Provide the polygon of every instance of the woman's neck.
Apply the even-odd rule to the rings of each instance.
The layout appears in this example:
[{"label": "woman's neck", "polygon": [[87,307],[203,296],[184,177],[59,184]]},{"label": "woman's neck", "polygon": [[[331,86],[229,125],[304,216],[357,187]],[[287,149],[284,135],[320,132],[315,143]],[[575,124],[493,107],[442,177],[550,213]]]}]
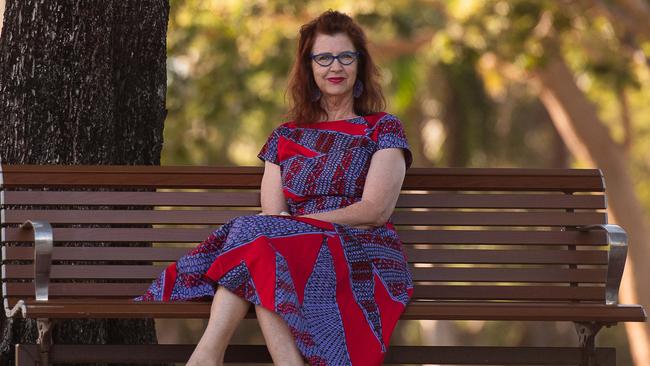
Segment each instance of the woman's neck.
[{"label": "woman's neck", "polygon": [[351,95],[346,95],[339,97],[334,97],[322,98],[321,104],[323,108],[327,114],[326,121],[332,121],[345,119],[350,118],[356,116],[354,109],[354,100]]}]

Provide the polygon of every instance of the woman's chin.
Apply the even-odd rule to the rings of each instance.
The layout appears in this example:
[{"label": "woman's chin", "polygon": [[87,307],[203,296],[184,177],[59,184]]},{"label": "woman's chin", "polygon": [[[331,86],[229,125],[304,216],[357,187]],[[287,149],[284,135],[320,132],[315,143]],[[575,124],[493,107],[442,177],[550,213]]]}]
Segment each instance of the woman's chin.
[{"label": "woman's chin", "polygon": [[352,92],[349,90],[326,90],[323,92],[323,96],[328,99],[341,99],[352,98]]}]

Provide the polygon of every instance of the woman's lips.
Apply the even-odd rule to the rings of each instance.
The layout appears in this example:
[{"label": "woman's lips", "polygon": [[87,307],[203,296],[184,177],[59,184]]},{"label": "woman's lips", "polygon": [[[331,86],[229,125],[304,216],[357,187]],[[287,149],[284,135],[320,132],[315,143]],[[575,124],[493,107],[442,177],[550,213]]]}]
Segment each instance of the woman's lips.
[{"label": "woman's lips", "polygon": [[327,80],[333,83],[338,84],[342,82],[342,81],[346,79],[342,77],[335,77],[331,78],[327,78]]}]

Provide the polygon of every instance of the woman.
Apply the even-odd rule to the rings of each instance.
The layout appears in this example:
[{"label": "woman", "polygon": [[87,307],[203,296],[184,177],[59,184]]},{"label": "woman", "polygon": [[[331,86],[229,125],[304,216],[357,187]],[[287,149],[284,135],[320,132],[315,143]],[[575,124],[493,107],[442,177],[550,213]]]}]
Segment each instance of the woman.
[{"label": "woman", "polygon": [[328,11],[301,28],[297,58],[288,88],[293,101],[290,113],[292,120],[275,129],[258,155],[265,163],[261,189],[262,215],[238,217],[226,223],[196,248],[167,269],[140,300],[187,300],[213,296],[209,324],[187,365],[221,365],[228,340],[252,303],[274,363],[278,365],[378,365],[382,362],[391,334],[413,291],[412,280],[400,241],[390,220],[411,155],[399,119],[382,112],[384,101],[377,79],[378,72],[367,50],[365,37],[360,27],[348,16],[335,11]]}]

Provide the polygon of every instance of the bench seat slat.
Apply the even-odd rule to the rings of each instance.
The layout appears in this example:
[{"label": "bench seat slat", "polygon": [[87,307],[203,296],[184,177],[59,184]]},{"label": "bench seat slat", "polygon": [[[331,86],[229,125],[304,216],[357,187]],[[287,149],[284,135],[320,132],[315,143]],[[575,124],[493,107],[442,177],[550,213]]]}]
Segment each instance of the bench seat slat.
[{"label": "bench seat slat", "polygon": [[[413,230],[398,228],[399,236],[405,244],[474,244],[497,245],[523,245],[562,246],[566,245],[587,246],[602,246],[607,244],[607,237],[604,231],[579,232],[575,231],[509,230]],[[196,228],[166,228],[54,228],[54,242],[147,242],[178,243],[185,242],[198,243],[205,239],[216,228],[212,227]],[[6,235],[5,240],[18,242],[22,241],[29,242],[33,241],[33,235],[27,231],[12,227],[6,229]]]},{"label": "bench seat slat", "polygon": [[[607,251],[601,250],[496,250],[482,249],[478,250],[466,249],[423,249],[406,246],[404,248],[409,262],[417,263],[504,264],[583,264],[604,265],[608,263]],[[128,247],[55,247],[52,254],[52,260],[114,261],[175,261],[188,252],[192,248],[150,248]],[[33,259],[34,252],[32,247],[9,247],[5,249],[3,260],[7,261],[16,260],[29,260]]]},{"label": "bench seat slat", "polygon": [[[618,305],[565,303],[487,302],[437,301],[439,302],[411,301],[400,319],[463,320],[510,320],[533,321],[598,321],[614,323],[624,321],[643,322],[646,318],[645,310],[639,305]],[[209,317],[210,302],[153,302],[141,303],[124,300],[105,301],[96,299],[92,301],[59,300],[53,299],[44,304],[33,300],[26,302],[27,317],[32,318],[42,317],[63,318],[138,318],[142,317],[163,318],[205,318]],[[248,317],[254,316],[254,312],[249,312]]]},{"label": "bench seat slat", "polygon": [[[123,192],[51,191],[5,191],[5,205],[79,205],[90,206],[103,205],[107,206],[126,205],[131,206],[138,205],[200,207],[260,206],[259,191],[227,192]],[[528,194],[460,194],[443,192],[445,193],[427,194],[402,193],[397,202],[397,208],[488,208],[523,209],[606,209],[605,195]]]},{"label": "bench seat slat", "polygon": [[[84,210],[5,210],[5,222],[11,224],[20,224],[28,220],[41,220],[56,224],[176,224],[222,224],[238,216],[255,215],[260,211],[237,210]],[[473,212],[447,211],[411,212],[399,211],[393,214],[393,222],[398,225],[433,225],[484,226],[569,226],[586,225],[606,223],[606,214],[597,212]]]},{"label": "bench seat slat", "polygon": [[[582,282],[587,283],[604,283],[606,275],[606,269],[576,269],[554,268],[478,268],[472,267],[430,268],[412,267],[413,279],[417,281],[460,282],[527,282],[550,283]],[[119,265],[52,265],[50,279],[155,279],[164,270],[165,266]],[[6,279],[32,279],[34,275],[32,265],[5,264],[2,268]],[[389,262],[386,269],[390,269]]]}]

